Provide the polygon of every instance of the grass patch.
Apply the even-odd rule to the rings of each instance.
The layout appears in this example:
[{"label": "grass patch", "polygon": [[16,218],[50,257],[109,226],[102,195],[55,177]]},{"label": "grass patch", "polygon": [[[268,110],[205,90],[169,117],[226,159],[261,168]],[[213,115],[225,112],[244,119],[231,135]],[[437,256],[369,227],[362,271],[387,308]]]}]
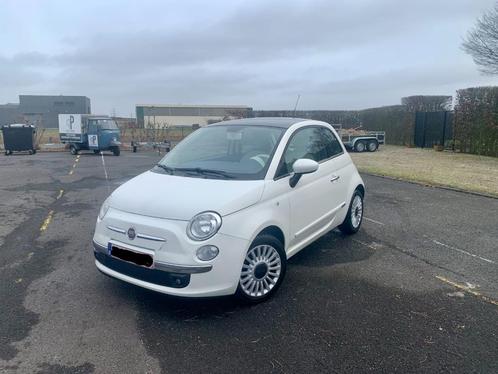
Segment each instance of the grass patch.
[{"label": "grass patch", "polygon": [[431,149],[410,148],[397,146],[381,146],[378,152],[372,153],[350,153],[358,169],[362,172],[381,175],[439,186],[443,186],[492,195],[498,197],[498,158],[450,152],[437,152]]}]

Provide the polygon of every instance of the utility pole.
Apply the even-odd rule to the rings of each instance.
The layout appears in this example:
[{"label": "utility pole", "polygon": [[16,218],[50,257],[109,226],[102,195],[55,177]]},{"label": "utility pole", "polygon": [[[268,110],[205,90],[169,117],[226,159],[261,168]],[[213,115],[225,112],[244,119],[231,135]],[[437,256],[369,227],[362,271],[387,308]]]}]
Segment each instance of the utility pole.
[{"label": "utility pole", "polygon": [[300,94],[298,94],[294,109],[293,117],[295,118],[296,114],[297,107],[300,99]]}]

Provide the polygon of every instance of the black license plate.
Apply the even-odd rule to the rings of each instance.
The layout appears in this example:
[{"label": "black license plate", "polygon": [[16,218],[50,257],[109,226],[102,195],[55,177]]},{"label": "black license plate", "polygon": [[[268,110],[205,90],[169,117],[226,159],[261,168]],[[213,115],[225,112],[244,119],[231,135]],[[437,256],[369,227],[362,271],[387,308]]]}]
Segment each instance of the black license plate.
[{"label": "black license plate", "polygon": [[113,244],[109,244],[109,251],[111,256],[127,262],[129,262],[141,266],[149,268],[153,266],[153,259],[152,255],[140,253],[130,250],[119,247]]}]

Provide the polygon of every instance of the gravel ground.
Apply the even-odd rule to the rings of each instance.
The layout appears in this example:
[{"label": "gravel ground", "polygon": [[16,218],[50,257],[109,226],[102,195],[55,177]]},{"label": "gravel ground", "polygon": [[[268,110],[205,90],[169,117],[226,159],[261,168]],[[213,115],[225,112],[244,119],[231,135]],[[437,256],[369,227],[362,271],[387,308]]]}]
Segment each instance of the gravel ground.
[{"label": "gravel ground", "polygon": [[365,175],[367,191],[364,223],[360,232],[353,236],[344,236],[338,231],[332,231],[290,259],[285,280],[275,297],[260,305],[242,306],[231,297],[195,300],[175,298],[141,289],[103,276],[95,268],[91,245],[96,216],[100,205],[110,191],[157,162],[157,154],[123,152],[120,157],[105,156],[110,182],[106,182],[100,157],[88,153],[76,158],[67,153],[41,153],[31,156],[0,156],[0,344],[0,373],[74,374],[95,373],[294,373],[436,373],[497,373],[498,369],[498,200]]}]

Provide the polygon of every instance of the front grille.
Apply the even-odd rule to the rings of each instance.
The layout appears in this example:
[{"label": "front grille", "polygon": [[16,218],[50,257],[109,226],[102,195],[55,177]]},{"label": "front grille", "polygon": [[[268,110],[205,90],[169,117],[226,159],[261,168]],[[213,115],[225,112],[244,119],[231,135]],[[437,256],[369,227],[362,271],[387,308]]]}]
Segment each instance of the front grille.
[{"label": "front grille", "polygon": [[149,269],[114,258],[102,252],[94,251],[95,258],[103,265],[110,269],[133,278],[158,285],[176,288],[184,288],[190,283],[190,274],[182,274],[167,272],[155,269]]}]

